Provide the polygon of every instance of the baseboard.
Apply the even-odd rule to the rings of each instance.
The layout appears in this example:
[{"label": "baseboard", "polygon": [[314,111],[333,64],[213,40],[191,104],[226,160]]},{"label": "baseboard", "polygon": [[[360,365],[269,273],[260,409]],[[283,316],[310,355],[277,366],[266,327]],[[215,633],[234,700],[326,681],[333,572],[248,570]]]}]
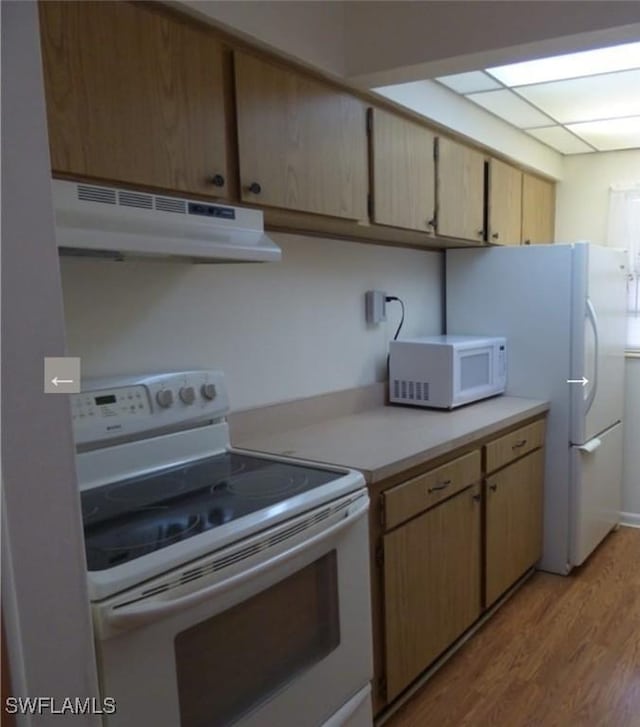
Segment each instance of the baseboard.
[{"label": "baseboard", "polygon": [[620,514],[621,518],[620,523],[623,526],[633,527],[640,528],[640,514],[634,513],[621,512]]}]

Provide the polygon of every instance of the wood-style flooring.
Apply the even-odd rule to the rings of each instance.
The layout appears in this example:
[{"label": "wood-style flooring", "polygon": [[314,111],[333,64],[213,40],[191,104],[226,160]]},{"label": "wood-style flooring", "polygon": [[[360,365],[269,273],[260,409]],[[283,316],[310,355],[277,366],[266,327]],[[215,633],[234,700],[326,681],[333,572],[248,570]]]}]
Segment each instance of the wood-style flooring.
[{"label": "wood-style flooring", "polygon": [[640,529],[622,528],[611,533],[587,562],[566,578],[537,572],[405,706],[384,724],[388,727],[640,727]]}]

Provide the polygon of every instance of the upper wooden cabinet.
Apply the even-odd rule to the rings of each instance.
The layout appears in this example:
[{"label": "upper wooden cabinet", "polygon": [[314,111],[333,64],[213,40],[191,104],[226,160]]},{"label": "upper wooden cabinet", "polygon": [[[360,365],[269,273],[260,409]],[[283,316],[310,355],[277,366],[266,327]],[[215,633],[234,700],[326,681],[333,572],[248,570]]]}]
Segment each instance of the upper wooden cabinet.
[{"label": "upper wooden cabinet", "polygon": [[43,2],[39,5],[51,159],[54,172],[221,197],[227,196],[227,158],[221,46],[208,31],[142,3],[88,2]]},{"label": "upper wooden cabinet", "polygon": [[444,137],[438,137],[437,142],[436,168],[437,172],[437,231],[439,235],[481,242],[485,237],[484,222],[484,156],[476,150]]},{"label": "upper wooden cabinet", "polygon": [[523,173],[522,214],[522,238],[523,244],[537,244],[552,243],[554,239],[555,217],[555,184],[531,175]]},{"label": "upper wooden cabinet", "polygon": [[522,199],[522,171],[496,159],[490,159],[489,165],[487,199],[488,209],[488,241],[495,244],[510,245],[519,245],[521,241]]},{"label": "upper wooden cabinet", "polygon": [[372,193],[373,199],[372,222],[431,233],[435,232],[435,186],[434,135],[427,129],[401,117],[379,109],[370,109],[372,182]]},{"label": "upper wooden cabinet", "polygon": [[234,52],[235,68],[241,199],[246,202],[363,221],[367,216],[368,170],[367,162],[366,107],[360,100],[325,83],[241,52]]}]

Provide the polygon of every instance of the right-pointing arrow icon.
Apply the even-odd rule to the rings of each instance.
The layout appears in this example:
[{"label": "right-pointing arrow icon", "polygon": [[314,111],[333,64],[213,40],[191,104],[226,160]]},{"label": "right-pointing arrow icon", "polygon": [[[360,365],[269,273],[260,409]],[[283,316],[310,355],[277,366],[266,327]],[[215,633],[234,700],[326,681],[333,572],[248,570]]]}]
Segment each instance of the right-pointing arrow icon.
[{"label": "right-pointing arrow icon", "polygon": [[584,376],[580,379],[569,379],[568,378],[567,383],[578,383],[582,385],[583,387],[587,385],[588,381],[588,379]]}]

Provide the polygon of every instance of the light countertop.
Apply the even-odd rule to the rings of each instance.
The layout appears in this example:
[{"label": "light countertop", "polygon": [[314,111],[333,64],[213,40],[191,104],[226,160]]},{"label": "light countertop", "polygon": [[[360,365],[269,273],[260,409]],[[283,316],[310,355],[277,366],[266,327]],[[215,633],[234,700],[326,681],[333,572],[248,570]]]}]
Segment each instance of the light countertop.
[{"label": "light countertop", "polygon": [[232,443],[236,447],[354,468],[362,472],[370,484],[386,479],[403,471],[547,411],[550,404],[545,401],[506,396],[501,396],[479,402],[451,411],[440,411],[404,406],[380,406],[348,415],[331,418],[304,426],[234,439]]}]

